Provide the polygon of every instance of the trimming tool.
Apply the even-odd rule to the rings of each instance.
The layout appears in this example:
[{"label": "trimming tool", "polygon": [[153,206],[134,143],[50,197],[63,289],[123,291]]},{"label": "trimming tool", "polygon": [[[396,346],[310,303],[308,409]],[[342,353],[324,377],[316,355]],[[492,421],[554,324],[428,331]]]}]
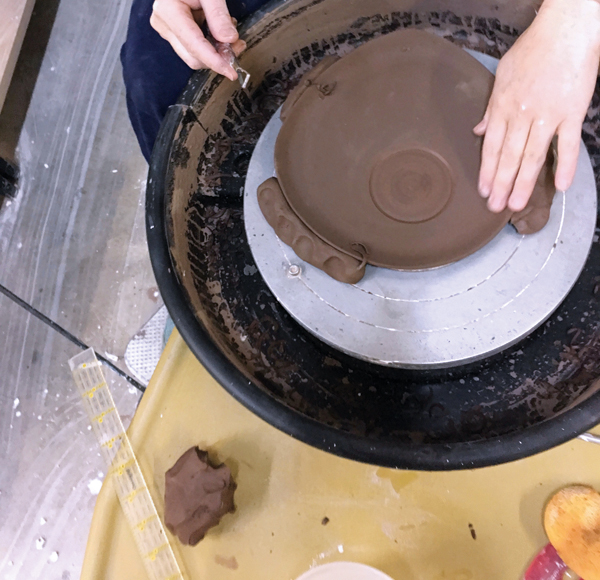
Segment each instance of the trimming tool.
[{"label": "trimming tool", "polygon": [[153,580],[183,580],[183,576],[153,501],[101,368],[101,363],[97,360],[93,349],[88,349],[68,361],[94,432],[101,446],[102,454],[109,468],[107,478],[112,477],[125,516],[149,576]]},{"label": "trimming tool", "polygon": [[209,29],[206,21],[201,25],[201,29],[206,38],[213,46],[217,52],[234,70],[238,76],[238,80],[242,89],[246,89],[249,83],[251,77],[250,73],[241,67],[237,58],[232,48],[231,44],[218,41],[214,38]]},{"label": "trimming tool", "polygon": [[215,41],[214,44],[217,51],[235,71],[238,75],[238,80],[243,90],[247,88],[251,75],[244,69],[240,65],[232,49],[231,44]]}]

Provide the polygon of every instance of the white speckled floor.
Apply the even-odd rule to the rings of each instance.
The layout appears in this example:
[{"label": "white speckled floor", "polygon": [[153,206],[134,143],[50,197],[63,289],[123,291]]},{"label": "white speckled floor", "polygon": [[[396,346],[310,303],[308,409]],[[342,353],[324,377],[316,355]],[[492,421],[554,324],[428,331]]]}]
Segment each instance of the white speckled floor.
[{"label": "white speckled floor", "polygon": [[132,416],[141,395],[123,360],[128,341],[161,306],[147,252],[144,225],[144,189],[147,169],[128,121],[118,53],[126,31],[130,0],[46,0],[37,4],[5,106],[0,117],[0,156],[16,155],[23,175],[17,200],[0,202],[0,579],[78,579],[95,499],[105,470],[66,363],[84,344],[114,362],[114,370],[105,369],[124,420]]}]

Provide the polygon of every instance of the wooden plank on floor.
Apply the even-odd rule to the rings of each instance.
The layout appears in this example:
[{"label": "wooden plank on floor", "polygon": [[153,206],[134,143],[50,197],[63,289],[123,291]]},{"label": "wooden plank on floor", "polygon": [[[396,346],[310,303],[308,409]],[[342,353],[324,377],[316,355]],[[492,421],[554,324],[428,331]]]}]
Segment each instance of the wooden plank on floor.
[{"label": "wooden plank on floor", "polygon": [[0,111],[3,105],[22,43],[33,8],[35,0],[0,0],[0,13],[2,16],[0,19]]}]

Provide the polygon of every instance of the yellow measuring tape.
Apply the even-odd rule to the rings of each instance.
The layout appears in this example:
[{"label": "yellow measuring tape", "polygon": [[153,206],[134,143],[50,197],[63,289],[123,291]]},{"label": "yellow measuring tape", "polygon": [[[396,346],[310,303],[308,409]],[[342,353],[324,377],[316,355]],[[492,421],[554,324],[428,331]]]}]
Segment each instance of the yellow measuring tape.
[{"label": "yellow measuring tape", "polygon": [[180,569],[134,453],[102,371],[101,363],[97,360],[93,349],[89,349],[69,360],[71,371],[80,393],[94,432],[100,444],[103,456],[109,468],[107,477],[112,477],[122,508],[149,576],[153,580],[183,580],[184,577]]}]

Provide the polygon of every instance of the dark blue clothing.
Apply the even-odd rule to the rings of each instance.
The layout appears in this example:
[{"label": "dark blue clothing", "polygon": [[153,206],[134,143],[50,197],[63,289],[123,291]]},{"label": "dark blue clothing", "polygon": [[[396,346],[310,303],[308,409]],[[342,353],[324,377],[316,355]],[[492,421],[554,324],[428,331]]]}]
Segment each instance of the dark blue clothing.
[{"label": "dark blue clothing", "polygon": [[[126,90],[127,107],[131,122],[144,156],[148,162],[163,118],[168,108],[176,102],[193,72],[179,57],[170,46],[150,25],[153,0],[133,0],[128,27],[126,40],[121,50],[121,59]],[[228,5],[232,16],[239,20],[243,18],[265,4],[269,0],[228,0]]]}]

